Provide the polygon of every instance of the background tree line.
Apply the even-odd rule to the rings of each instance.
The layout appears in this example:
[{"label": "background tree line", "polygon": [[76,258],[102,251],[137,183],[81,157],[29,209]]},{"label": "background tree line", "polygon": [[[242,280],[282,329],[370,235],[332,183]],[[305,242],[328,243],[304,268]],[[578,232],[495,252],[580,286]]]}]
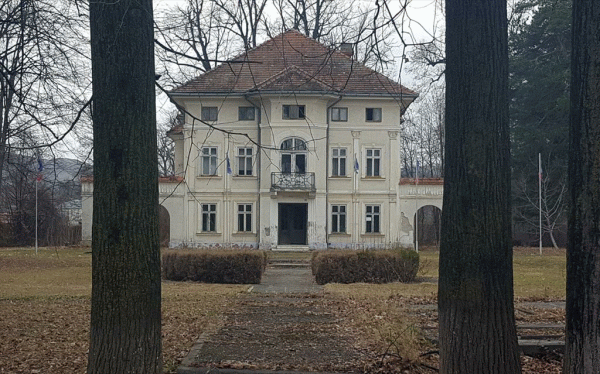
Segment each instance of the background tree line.
[{"label": "background tree line", "polygon": [[[513,237],[515,245],[538,245],[539,215],[541,209],[544,246],[566,247],[566,184],[570,79],[571,21],[572,2],[568,0],[523,0],[514,2],[509,10],[509,93],[511,138],[513,225]],[[420,162],[419,177],[443,177],[444,133],[445,121],[444,114],[445,86],[443,77],[445,69],[444,35],[441,31],[432,42],[416,47],[411,56],[411,72],[421,80],[417,89],[421,94],[405,121],[402,147],[403,177],[414,177],[416,173],[416,162]],[[542,155],[542,196],[541,207],[538,198],[538,154]]]}]

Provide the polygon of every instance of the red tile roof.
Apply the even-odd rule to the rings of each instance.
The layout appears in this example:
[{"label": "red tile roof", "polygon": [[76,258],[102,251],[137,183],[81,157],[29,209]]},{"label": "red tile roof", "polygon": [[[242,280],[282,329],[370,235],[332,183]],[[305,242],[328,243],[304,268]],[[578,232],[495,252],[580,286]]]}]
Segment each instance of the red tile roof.
[{"label": "red tile roof", "polygon": [[171,91],[174,96],[185,96],[229,94],[244,94],[277,92],[312,93],[328,93],[355,96],[395,96],[405,95],[415,98],[417,94],[379,73],[367,67],[341,52],[327,47],[295,30],[290,30],[271,39],[231,60],[237,63],[225,63]]},{"label": "red tile roof", "polygon": [[179,124],[176,124],[178,125],[174,125],[171,129],[168,130],[166,134],[167,136],[174,135],[182,135],[183,133],[183,125]]},{"label": "red tile roof", "polygon": [[[442,178],[419,178],[418,181],[418,185],[443,185],[444,183],[444,179]],[[412,178],[402,178],[399,183],[401,185],[415,185],[416,183],[416,179]]]},{"label": "red tile roof", "polygon": [[[168,176],[164,177],[159,177],[158,179],[159,183],[178,183],[183,182],[184,178],[180,176]],[[93,183],[93,176],[86,176],[80,178],[81,183]]]}]

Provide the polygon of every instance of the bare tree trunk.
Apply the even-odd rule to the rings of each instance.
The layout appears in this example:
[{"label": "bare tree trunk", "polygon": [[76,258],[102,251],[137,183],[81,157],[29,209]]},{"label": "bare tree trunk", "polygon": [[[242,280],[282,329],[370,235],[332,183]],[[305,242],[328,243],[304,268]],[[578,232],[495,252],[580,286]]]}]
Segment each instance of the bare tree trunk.
[{"label": "bare tree trunk", "polygon": [[439,307],[441,373],[520,373],[519,355],[514,317],[510,193],[510,157],[508,123],[508,90],[507,5],[505,0],[446,0],[446,81],[447,85],[446,106],[446,139],[444,195],[440,252]]},{"label": "bare tree trunk", "polygon": [[570,374],[600,373],[600,324],[598,319],[600,314],[600,226],[600,132],[600,62],[600,3],[593,1],[574,0],[573,5],[573,18],[571,74],[571,94],[569,176],[570,205],[568,233],[567,273],[566,330],[566,351],[564,363],[564,373]]},{"label": "bare tree trunk", "polygon": [[92,0],[90,6],[93,95],[94,168],[94,196],[92,252],[92,305],[88,373],[158,373],[162,372],[161,353],[161,287],[158,227],[158,187],[155,106],[152,0],[126,0],[114,1]]}]

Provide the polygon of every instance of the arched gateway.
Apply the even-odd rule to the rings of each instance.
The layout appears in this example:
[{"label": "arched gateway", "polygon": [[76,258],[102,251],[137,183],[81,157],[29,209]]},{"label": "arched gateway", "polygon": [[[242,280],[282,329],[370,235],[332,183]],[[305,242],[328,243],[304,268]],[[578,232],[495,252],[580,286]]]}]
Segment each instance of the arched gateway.
[{"label": "arched gateway", "polygon": [[400,223],[400,243],[405,246],[414,247],[415,243],[415,225],[419,238],[422,239],[424,233],[435,229],[435,220],[442,208],[443,188],[443,178],[425,178],[415,179],[404,178],[400,180],[398,196],[399,196]]}]

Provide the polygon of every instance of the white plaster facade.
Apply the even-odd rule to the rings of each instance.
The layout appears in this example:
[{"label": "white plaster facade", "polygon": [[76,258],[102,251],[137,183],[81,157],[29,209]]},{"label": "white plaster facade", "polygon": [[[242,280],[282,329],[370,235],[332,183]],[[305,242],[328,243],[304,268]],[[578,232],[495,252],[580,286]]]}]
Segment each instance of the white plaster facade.
[{"label": "white plaster facade", "polygon": [[[248,53],[248,59],[270,65],[253,67],[252,84],[239,88],[249,76],[242,66],[235,72],[236,65],[214,70],[171,92],[171,98],[185,114],[184,122],[168,133],[175,142],[176,177],[160,183],[161,205],[167,210],[170,221],[169,246],[233,246],[283,250],[380,247],[399,242],[412,247],[411,225],[401,225],[402,216],[413,217],[416,208],[410,187],[400,185],[400,132],[403,113],[417,95],[336,51],[332,51],[294,31],[290,31],[267,42]],[[347,74],[344,88],[335,88],[337,71],[323,76],[311,72],[309,56],[325,50],[336,67]],[[91,181],[83,181],[83,241],[91,239]],[[286,55],[284,65],[272,56],[287,44],[296,44]],[[441,196],[431,187],[421,201],[431,192],[433,204],[441,208]],[[282,40],[280,48],[268,48],[277,45],[278,37]],[[299,51],[301,55],[295,61],[292,54]]]}]

